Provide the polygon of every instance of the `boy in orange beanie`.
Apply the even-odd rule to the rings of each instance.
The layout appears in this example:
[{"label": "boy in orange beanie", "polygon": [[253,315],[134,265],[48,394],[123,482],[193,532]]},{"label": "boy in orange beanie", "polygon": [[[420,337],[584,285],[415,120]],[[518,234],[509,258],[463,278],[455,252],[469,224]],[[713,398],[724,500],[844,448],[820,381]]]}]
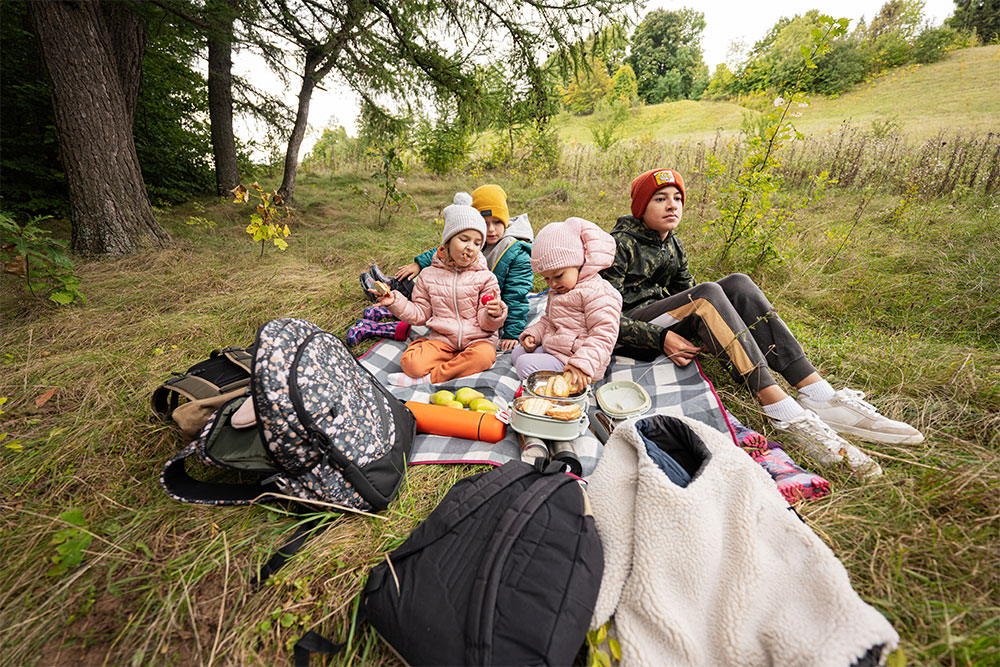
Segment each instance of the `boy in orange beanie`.
[{"label": "boy in orange beanie", "polygon": [[[685,202],[684,178],[674,169],[659,168],[639,174],[631,185],[631,214],[620,217],[611,233],[617,243],[615,262],[601,273],[624,297],[618,345],[620,353],[647,358],[662,352],[678,366],[688,365],[705,348],[690,341],[696,336],[712,354],[722,357],[734,379],[749,386],[775,426],[806,447],[819,463],[834,463],[845,459],[856,472],[866,476],[882,474],[878,464],[845,440],[837,432],[876,442],[916,445],[924,437],[910,425],[888,419],[862,399],[864,393],[845,388],[837,392],[818,374],[799,344],[756,284],[745,274],[732,274],[717,281],[698,284],[690,273],[684,248],[675,233],[682,219]],[[798,390],[798,401],[788,396],[772,378],[772,369]]]}]

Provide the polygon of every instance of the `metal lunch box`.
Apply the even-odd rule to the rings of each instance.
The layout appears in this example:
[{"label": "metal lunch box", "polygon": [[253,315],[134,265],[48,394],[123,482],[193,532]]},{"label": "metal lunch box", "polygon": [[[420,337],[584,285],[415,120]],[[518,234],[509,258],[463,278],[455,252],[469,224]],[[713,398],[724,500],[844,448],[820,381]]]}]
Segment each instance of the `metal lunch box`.
[{"label": "metal lunch box", "polygon": [[538,397],[565,402],[573,403],[579,406],[585,413],[590,404],[590,388],[589,386],[582,391],[570,394],[570,396],[564,398],[560,397],[551,397],[541,393],[550,378],[556,376],[563,374],[557,371],[536,371],[528,376],[528,377],[523,383],[524,391],[523,395],[530,397]]},{"label": "metal lunch box", "polygon": [[[523,402],[536,397],[532,396],[523,396],[514,400],[510,418],[510,426],[514,431],[526,436],[532,436],[546,440],[565,441],[575,440],[585,432],[589,423],[584,406],[581,409],[581,416],[573,420],[561,420],[550,417],[523,412],[520,408]],[[554,404],[573,405],[574,401],[541,397]]]}]

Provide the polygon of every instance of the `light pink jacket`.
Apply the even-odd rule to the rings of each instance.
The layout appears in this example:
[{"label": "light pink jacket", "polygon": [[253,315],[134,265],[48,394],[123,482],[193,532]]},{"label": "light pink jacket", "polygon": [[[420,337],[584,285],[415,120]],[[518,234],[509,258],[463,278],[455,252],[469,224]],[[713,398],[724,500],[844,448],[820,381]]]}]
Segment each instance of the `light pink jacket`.
[{"label": "light pink jacket", "polygon": [[485,340],[497,345],[498,333],[508,315],[505,303],[500,318],[491,318],[480,299],[487,294],[499,295],[499,285],[496,277],[487,267],[486,261],[481,253],[470,267],[461,270],[444,262],[440,249],[434,255],[431,265],[417,276],[410,300],[395,290],[395,299],[389,309],[398,318],[414,326],[427,325],[432,331],[428,338],[445,342],[457,350],[461,350],[476,342]]},{"label": "light pink jacket", "polygon": [[564,294],[549,292],[546,313],[539,321],[526,329],[520,336],[521,341],[528,335],[533,336],[536,344],[544,346],[545,352],[555,357],[565,364],[573,365],[596,381],[603,378],[618,336],[622,301],[621,294],[597,273],[611,265],[615,256],[616,244],[612,236],[589,221],[573,217],[565,222],[578,225],[584,248],[584,264],[580,271],[577,286]]}]

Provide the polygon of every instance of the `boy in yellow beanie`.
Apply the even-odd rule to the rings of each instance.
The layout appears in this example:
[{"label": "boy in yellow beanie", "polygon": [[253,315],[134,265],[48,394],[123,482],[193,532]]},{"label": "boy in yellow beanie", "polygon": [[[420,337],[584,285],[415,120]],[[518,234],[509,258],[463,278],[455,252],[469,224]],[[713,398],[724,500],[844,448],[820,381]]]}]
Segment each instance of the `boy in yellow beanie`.
[{"label": "boy in yellow beanie", "polygon": [[[508,308],[508,315],[501,333],[498,347],[502,352],[513,349],[525,327],[529,308],[526,296],[533,286],[533,273],[531,267],[531,245],[534,235],[526,214],[510,219],[506,193],[498,184],[486,184],[471,192],[472,206],[478,210],[486,223],[487,234],[482,251],[490,270],[495,274],[500,286],[501,298]],[[435,250],[433,248],[414,258],[414,262],[399,268],[394,277],[398,281],[404,282],[413,279],[423,269],[431,264]]]}]

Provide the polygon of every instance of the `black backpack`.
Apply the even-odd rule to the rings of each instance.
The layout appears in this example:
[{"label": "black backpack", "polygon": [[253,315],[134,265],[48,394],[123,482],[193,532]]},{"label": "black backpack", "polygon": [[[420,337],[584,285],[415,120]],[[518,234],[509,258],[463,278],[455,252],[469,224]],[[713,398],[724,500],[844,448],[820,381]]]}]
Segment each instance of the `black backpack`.
[{"label": "black backpack", "polygon": [[[278,319],[263,325],[257,333],[249,393],[226,402],[207,422],[199,435],[166,464],[161,474],[161,485],[170,496],[183,502],[218,505],[243,505],[273,493],[364,511],[385,510],[401,484],[415,432],[415,420],[411,412],[360,365],[340,339],[309,322],[297,319]],[[185,459],[193,455],[210,466],[257,475],[251,483],[224,483],[197,481],[185,471]],[[233,427],[229,419],[245,400],[254,400],[257,425],[241,429]]]},{"label": "black backpack", "polygon": [[196,401],[213,398],[247,386],[250,382],[253,348],[228,347],[211,351],[209,358],[192,366],[183,374],[176,372],[152,393],[150,400],[151,408],[156,415],[162,419],[169,419],[182,400]]},{"label": "black backpack", "polygon": [[361,599],[360,613],[409,665],[571,665],[584,643],[603,574],[603,552],[582,484],[553,465],[544,473],[525,463],[514,461],[492,470],[460,480],[407,540],[371,571]]}]

